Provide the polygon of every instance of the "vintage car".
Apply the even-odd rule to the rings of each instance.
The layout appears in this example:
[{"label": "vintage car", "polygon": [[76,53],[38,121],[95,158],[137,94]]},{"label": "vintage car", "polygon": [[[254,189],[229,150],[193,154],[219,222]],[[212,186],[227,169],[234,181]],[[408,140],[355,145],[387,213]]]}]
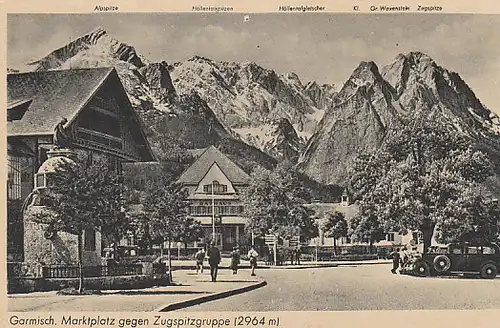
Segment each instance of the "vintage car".
[{"label": "vintage car", "polygon": [[494,279],[497,275],[500,268],[500,248],[498,244],[494,243],[480,243],[458,242],[449,244],[447,247],[430,247],[427,252],[416,257],[410,259],[403,269],[403,273],[413,274],[422,277],[433,275],[445,275],[453,273],[462,273],[468,275],[478,275],[482,278],[487,279]]}]

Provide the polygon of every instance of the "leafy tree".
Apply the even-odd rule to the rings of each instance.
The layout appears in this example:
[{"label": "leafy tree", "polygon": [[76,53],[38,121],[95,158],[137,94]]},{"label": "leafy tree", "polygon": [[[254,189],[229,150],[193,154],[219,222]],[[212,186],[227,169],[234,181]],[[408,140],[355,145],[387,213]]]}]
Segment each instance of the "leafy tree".
[{"label": "leafy tree", "polygon": [[148,254],[151,250],[152,246],[152,238],[150,232],[149,222],[149,218],[147,214],[143,211],[132,210],[129,208],[127,215],[130,221],[130,230],[134,235],[137,245],[139,249],[139,254],[144,255]]},{"label": "leafy tree", "polygon": [[185,227],[185,223],[187,220],[189,205],[187,190],[183,189],[181,185],[177,184],[169,184],[150,192],[146,197],[145,204],[145,210],[149,217],[149,227],[152,238],[160,243],[160,248],[161,256],[163,256],[163,245],[166,240],[168,243],[168,264],[171,279],[171,255],[170,251],[172,242],[179,236]]},{"label": "leafy tree", "polygon": [[23,221],[21,209],[22,209],[22,200],[8,199],[7,202],[7,246],[9,257],[12,253],[16,257],[15,260],[19,260],[20,256],[22,259],[22,248],[17,245],[16,241],[22,240],[23,236],[22,225],[23,227]]},{"label": "leafy tree", "polygon": [[187,217],[182,223],[179,231],[177,235],[178,240],[184,243],[186,249],[189,242],[197,241],[204,236],[204,234],[201,223],[193,219],[194,218]]},{"label": "leafy tree", "polygon": [[[492,173],[492,168],[485,154],[475,149],[471,140],[447,125],[445,121],[437,117],[426,117],[423,113],[395,124],[386,138],[384,145],[376,153],[360,155],[355,163],[350,182],[355,198],[360,204],[360,217],[371,222],[378,221],[385,230],[401,231],[418,230],[422,232],[424,237],[424,251],[429,247],[435,228],[451,229],[449,217],[461,217],[465,205],[457,202],[465,191],[474,189]],[[441,233],[438,237],[442,242],[451,237]],[[481,206],[481,202],[475,202],[475,206]],[[462,222],[462,227],[467,230],[466,224]]]},{"label": "leafy tree", "polygon": [[377,216],[373,210],[373,206],[369,204],[360,204],[360,213],[364,213],[361,215],[357,215],[350,221],[348,233],[353,241],[362,242],[368,242],[370,247],[370,252],[373,253],[373,244],[385,238],[385,234],[384,227],[382,223]]},{"label": "leafy tree", "polygon": [[344,214],[335,210],[334,212],[327,212],[325,216],[320,219],[320,228],[324,233],[326,237],[333,237],[333,247],[334,255],[336,255],[336,240],[342,237],[346,237],[348,232],[348,226],[347,221]]},{"label": "leafy tree", "polygon": [[113,235],[118,236],[126,230],[127,225],[126,220],[122,214],[122,203],[121,194],[122,186],[120,176],[104,163],[97,163],[90,165],[66,161],[61,163],[56,172],[52,173],[49,178],[50,188],[40,193],[41,203],[46,210],[33,215],[31,220],[37,223],[46,224],[51,232],[64,232],[78,236],[78,263],[80,271],[78,292],[82,293],[84,281],[82,256],[83,238],[83,232],[88,229],[96,230]]},{"label": "leafy tree", "polygon": [[317,228],[312,216],[313,212],[303,206],[302,194],[296,191],[301,190],[294,183],[293,178],[287,179],[280,171],[272,172],[258,167],[252,174],[252,181],[250,185],[243,193],[244,211],[244,216],[249,219],[248,229],[262,235],[269,233],[278,235],[284,238],[290,238],[294,236],[301,235],[305,238],[310,238],[317,235]]},{"label": "leafy tree", "polygon": [[500,208],[497,201],[485,198],[478,194],[476,190],[469,189],[465,191],[454,200],[450,201],[442,211],[436,227],[437,238],[445,242],[451,242],[456,240],[485,242],[488,241],[495,241],[498,237],[500,217]]}]

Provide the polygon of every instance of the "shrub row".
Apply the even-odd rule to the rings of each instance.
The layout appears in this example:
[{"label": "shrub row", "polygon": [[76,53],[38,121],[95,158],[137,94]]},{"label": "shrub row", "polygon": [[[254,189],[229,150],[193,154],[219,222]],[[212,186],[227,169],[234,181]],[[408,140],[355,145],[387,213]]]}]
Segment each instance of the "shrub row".
[{"label": "shrub row", "polygon": [[[134,289],[147,288],[155,286],[165,286],[169,285],[169,281],[168,274],[151,276],[147,275],[123,276],[91,277],[84,279],[84,288],[88,289],[101,290]],[[13,278],[8,280],[8,293],[23,293],[39,291],[50,291],[73,287],[78,288],[78,278]]]}]

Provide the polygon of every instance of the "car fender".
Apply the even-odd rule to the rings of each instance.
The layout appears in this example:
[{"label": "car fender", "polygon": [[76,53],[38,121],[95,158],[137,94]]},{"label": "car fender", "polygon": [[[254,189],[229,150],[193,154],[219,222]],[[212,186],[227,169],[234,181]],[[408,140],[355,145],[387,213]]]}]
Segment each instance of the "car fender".
[{"label": "car fender", "polygon": [[482,262],[481,261],[480,267],[481,267],[487,264],[492,264],[496,266],[498,270],[499,268],[500,270],[500,261],[499,263],[495,263],[495,261],[491,260],[487,260]]}]

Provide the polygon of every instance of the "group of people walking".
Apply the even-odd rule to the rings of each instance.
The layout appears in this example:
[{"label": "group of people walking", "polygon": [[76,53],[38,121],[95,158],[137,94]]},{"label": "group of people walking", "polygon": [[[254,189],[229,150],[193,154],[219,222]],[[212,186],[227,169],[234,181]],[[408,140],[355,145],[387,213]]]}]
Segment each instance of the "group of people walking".
[{"label": "group of people walking", "polygon": [[[206,257],[210,267],[211,281],[216,283],[218,271],[218,267],[221,261],[221,255],[219,250],[212,241],[206,253],[201,247],[195,255],[196,263],[196,273],[200,272],[203,273],[203,264]],[[233,274],[237,274],[239,265],[241,263],[240,258],[240,253],[238,247],[234,247],[231,253],[231,258],[230,269],[232,270]],[[257,263],[258,254],[253,247],[248,251],[248,256],[251,267],[251,276],[255,276],[255,270]]]}]

